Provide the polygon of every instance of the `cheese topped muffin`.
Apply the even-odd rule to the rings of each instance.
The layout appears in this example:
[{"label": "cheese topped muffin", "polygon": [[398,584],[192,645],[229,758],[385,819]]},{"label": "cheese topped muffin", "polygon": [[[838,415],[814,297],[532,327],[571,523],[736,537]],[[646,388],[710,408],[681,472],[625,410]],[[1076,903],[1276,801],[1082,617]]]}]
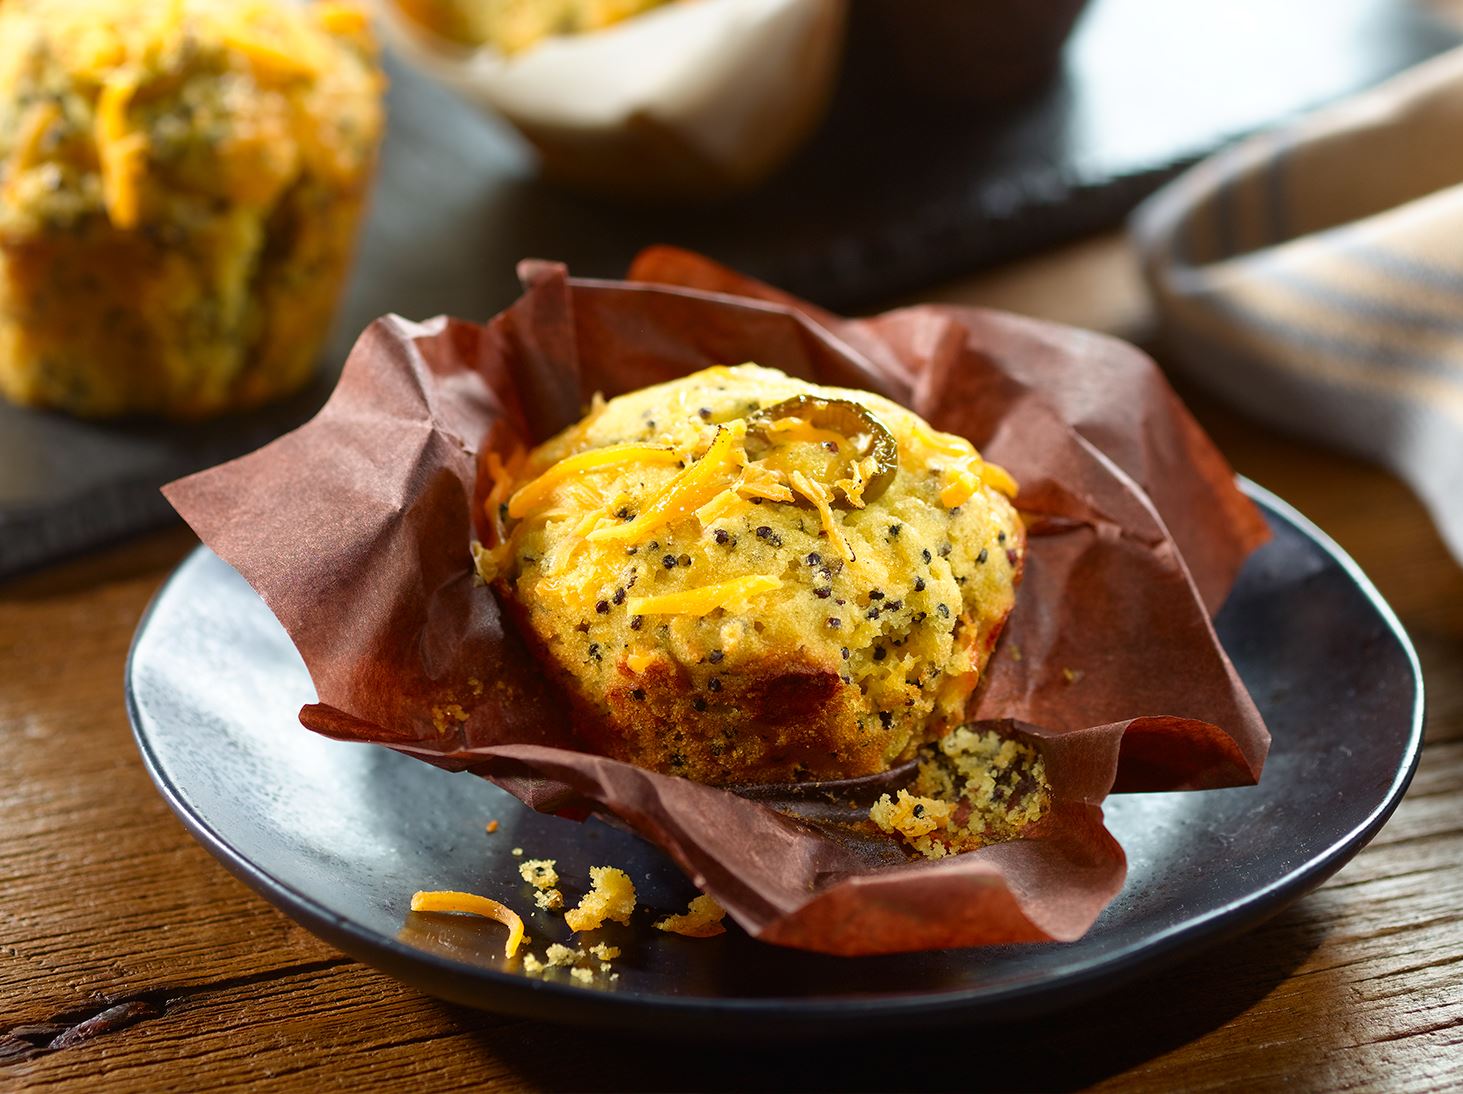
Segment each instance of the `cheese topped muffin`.
[{"label": "cheese topped muffin", "polygon": [[297,4],[282,0],[5,0],[0,5],[0,393],[15,401],[95,416],[142,412],[193,418],[254,405],[301,387],[313,370],[346,272],[382,125],[382,80],[365,14],[345,3]]},{"label": "cheese topped muffin", "polygon": [[489,460],[494,541],[478,549],[478,571],[500,591],[547,665],[566,685],[579,734],[598,752],[645,767],[716,784],[838,779],[885,771],[958,723],[1014,602],[1024,547],[1023,525],[1011,501],[1017,485],[962,438],[937,432],[909,410],[871,393],[811,385],[769,368],[715,368],[594,405],[586,419],[527,454]]},{"label": "cheese topped muffin", "polygon": [[395,0],[400,9],[415,22],[441,36],[464,45],[490,45],[506,55],[521,52],[552,36],[580,34],[599,30],[666,4],[672,0]]}]

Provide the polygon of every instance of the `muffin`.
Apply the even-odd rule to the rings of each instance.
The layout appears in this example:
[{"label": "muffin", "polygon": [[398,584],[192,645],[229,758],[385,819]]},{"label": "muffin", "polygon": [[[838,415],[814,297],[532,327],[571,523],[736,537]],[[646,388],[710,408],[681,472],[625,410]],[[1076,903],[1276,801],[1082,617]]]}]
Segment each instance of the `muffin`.
[{"label": "muffin", "polygon": [[7,0],[0,7],[0,393],[14,401],[98,417],[140,412],[192,419],[259,404],[298,389],[312,374],[348,265],[381,130],[383,84],[366,18],[357,8],[332,2],[303,7],[276,0]]},{"label": "muffin", "polygon": [[532,147],[537,171],[544,180],[661,213],[664,206],[711,203],[759,184],[772,175],[815,130],[830,103],[843,55],[846,0],[385,0],[379,6],[382,27],[401,56],[490,116],[508,121]]},{"label": "muffin", "polygon": [[446,39],[468,46],[489,45],[508,55],[523,51],[552,36],[578,34],[599,30],[663,5],[672,0],[396,0],[400,9],[416,23]]},{"label": "muffin", "polygon": [[529,453],[488,460],[493,535],[477,551],[479,572],[498,592],[571,702],[576,731],[593,750],[640,766],[717,785],[838,779],[878,773],[913,757],[919,746],[958,725],[1016,597],[1024,548],[1023,525],[1013,505],[1016,484],[963,439],[934,431],[914,413],[871,393],[811,385],[765,367],[715,368],[593,405],[587,418]]}]

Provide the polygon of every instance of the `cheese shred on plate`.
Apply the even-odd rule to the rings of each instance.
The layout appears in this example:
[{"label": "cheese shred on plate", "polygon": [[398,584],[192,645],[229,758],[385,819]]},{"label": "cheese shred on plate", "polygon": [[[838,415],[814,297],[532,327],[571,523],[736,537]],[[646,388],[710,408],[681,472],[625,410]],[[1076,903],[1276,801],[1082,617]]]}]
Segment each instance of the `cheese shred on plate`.
[{"label": "cheese shred on plate", "polygon": [[505,945],[505,956],[511,958],[516,954],[524,936],[524,925],[520,916],[506,905],[494,899],[475,894],[455,891],[418,891],[412,896],[410,908],[414,912],[436,912],[472,914],[494,920],[506,926],[509,932]]}]

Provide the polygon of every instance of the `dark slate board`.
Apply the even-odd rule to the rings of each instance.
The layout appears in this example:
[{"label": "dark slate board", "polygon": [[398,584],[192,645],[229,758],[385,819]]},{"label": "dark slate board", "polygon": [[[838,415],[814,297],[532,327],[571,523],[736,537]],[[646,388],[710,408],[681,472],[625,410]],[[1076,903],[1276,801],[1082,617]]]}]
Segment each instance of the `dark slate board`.
[{"label": "dark slate board", "polygon": [[0,577],[159,524],[171,514],[156,489],[162,482],[249,450],[306,418],[322,402],[356,333],[375,316],[392,311],[418,318],[444,312],[480,319],[501,308],[515,293],[514,263],[525,255],[566,259],[579,274],[615,276],[639,247],[658,240],[692,247],[831,307],[856,308],[1019,253],[1118,223],[1133,205],[1183,166],[1234,137],[1365,85],[1457,43],[1458,36],[1412,4],[1375,0],[1096,0],[1077,27],[1060,74],[1043,90],[1013,106],[913,112],[859,80],[845,80],[823,129],[776,179],[756,194],[699,211],[616,208],[536,184],[530,159],[514,133],[482,117],[416,73],[392,64],[391,127],[362,253],[319,383],[287,405],[203,426],[99,425],[0,405]]}]

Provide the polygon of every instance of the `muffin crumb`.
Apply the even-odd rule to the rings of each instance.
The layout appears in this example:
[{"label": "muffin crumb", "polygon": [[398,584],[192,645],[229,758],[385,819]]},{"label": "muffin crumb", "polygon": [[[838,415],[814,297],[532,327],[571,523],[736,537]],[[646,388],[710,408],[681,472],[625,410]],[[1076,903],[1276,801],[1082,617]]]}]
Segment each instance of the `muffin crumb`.
[{"label": "muffin crumb", "polygon": [[592,887],[575,908],[566,913],[565,921],[575,933],[597,929],[608,919],[627,925],[635,908],[636,897],[633,882],[624,871],[609,865],[590,868]]},{"label": "muffin crumb", "polygon": [[619,979],[619,974],[614,972],[609,959],[619,956],[619,949],[600,944],[587,950],[554,943],[548,946],[542,959],[528,952],[522,959],[522,970],[526,976],[543,978],[559,969],[567,970],[572,982],[585,986],[594,986],[597,978],[602,983],[609,983]]},{"label": "muffin crumb", "polygon": [[522,878],[539,890],[547,890],[556,887],[560,881],[556,869],[556,859],[532,859],[525,861],[519,865],[519,872]]},{"label": "muffin crumb", "polygon": [[918,772],[911,789],[901,789],[894,798],[885,793],[870,809],[869,817],[882,832],[897,836],[924,858],[936,859],[1021,837],[1048,813],[1052,800],[1041,755],[1029,744],[994,732],[961,727],[920,751]]},{"label": "muffin crumb", "polygon": [[692,899],[685,913],[669,916],[655,923],[656,929],[692,938],[709,938],[725,933],[723,922],[725,911],[709,894],[702,894]]}]

